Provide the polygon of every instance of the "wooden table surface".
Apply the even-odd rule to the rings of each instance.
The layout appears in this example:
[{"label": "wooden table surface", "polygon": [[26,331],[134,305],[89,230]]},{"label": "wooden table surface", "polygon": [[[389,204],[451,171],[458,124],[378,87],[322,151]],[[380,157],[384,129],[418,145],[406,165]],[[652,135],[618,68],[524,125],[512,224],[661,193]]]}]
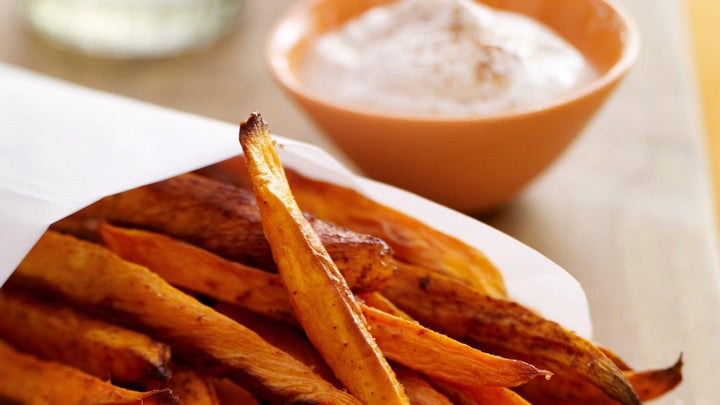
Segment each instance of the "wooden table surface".
[{"label": "wooden table surface", "polygon": [[[697,79],[713,80],[712,57],[703,59],[698,77],[692,55],[704,56],[712,45],[707,39],[693,53],[690,34],[702,32],[702,25],[688,25],[688,17],[709,27],[711,7],[720,8],[717,0],[694,0],[691,15],[682,0],[623,0],[635,17],[643,37],[642,53],[635,68],[580,138],[557,163],[506,209],[481,219],[515,237],[562,265],[583,284],[589,299],[597,341],[614,349],[638,369],[670,365],[682,352],[686,363],[684,384],[657,404],[718,404],[716,385],[720,378],[720,304],[717,245],[708,150],[720,147],[716,137],[707,143],[705,129],[718,133],[717,102],[706,104],[717,98],[717,78],[714,93]],[[239,30],[210,48],[181,57],[151,61],[110,61],[89,58],[52,49],[29,32],[23,24],[18,1],[0,0],[0,60],[84,85],[233,123],[245,118],[251,109],[261,110],[277,134],[320,145],[334,153],[339,154],[305,116],[278,89],[267,74],[263,59],[263,45],[271,23],[290,1],[248,0]]]}]

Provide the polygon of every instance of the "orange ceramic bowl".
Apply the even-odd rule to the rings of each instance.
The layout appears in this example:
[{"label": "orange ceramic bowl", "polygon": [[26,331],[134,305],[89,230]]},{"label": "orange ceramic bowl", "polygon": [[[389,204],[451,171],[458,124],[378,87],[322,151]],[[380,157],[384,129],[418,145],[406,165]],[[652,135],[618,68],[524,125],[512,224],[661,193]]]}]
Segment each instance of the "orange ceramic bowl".
[{"label": "orange ceramic bowl", "polygon": [[393,0],[306,0],[298,3],[286,13],[276,25],[269,39],[267,53],[270,68],[276,80],[309,115],[326,134],[368,177],[403,188],[460,211],[476,213],[499,207],[513,198],[535,177],[550,165],[576,137],[634,63],[639,49],[639,35],[627,12],[613,0],[485,0],[486,5],[525,14],[548,25],[583,53],[599,72],[598,79],[563,97],[531,108],[513,112],[457,118],[387,113],[345,104],[341,101],[319,96],[301,82],[295,73],[308,41],[369,8]]}]

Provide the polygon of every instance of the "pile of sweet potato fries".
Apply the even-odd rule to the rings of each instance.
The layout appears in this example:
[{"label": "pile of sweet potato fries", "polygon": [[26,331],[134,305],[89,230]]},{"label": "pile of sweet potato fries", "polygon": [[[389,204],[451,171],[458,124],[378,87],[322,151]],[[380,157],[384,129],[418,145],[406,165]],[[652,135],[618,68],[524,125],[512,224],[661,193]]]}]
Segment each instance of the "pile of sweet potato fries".
[{"label": "pile of sweet potato fries", "polygon": [[92,404],[237,404],[270,403],[327,404],[636,404],[661,396],[681,382],[682,361],[662,370],[635,371],[612,353],[507,298],[501,274],[481,252],[406,215],[375,202],[353,190],[307,178],[282,166],[266,124],[256,112],[240,126],[240,143],[245,156],[210,170],[187,174],[108,197],[50,227],[0,290],[0,399],[15,403]]}]

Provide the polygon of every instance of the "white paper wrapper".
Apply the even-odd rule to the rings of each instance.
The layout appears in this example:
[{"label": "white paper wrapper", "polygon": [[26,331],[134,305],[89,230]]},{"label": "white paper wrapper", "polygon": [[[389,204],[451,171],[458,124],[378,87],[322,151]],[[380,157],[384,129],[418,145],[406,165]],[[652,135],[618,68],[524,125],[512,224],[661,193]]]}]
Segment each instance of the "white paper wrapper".
[{"label": "white paper wrapper", "polygon": [[[24,256],[50,224],[106,196],[206,166],[242,153],[237,138],[238,126],[178,112],[75,86],[5,65],[0,64],[0,202],[0,285],[4,283]],[[319,148],[277,136],[282,162],[306,175],[353,187],[382,203],[407,213],[482,250],[502,271],[512,298],[586,337],[591,337],[591,326],[586,297],[578,283],[562,269],[535,251],[508,236],[473,219],[399,189],[356,176]]]}]

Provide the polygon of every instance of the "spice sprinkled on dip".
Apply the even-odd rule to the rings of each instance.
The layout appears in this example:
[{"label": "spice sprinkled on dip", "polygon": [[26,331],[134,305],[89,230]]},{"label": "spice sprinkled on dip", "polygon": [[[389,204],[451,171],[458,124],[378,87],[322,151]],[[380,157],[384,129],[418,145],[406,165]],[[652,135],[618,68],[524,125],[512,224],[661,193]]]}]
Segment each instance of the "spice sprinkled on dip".
[{"label": "spice sprinkled on dip", "polygon": [[484,115],[528,108],[560,97],[591,81],[597,74],[581,53],[550,29],[533,19],[516,13],[493,9],[472,0],[402,0],[373,8],[335,29],[322,35],[308,45],[298,71],[300,81],[323,97],[335,99],[366,108],[409,114],[432,114],[442,116]]}]

